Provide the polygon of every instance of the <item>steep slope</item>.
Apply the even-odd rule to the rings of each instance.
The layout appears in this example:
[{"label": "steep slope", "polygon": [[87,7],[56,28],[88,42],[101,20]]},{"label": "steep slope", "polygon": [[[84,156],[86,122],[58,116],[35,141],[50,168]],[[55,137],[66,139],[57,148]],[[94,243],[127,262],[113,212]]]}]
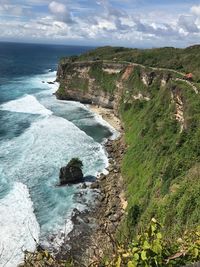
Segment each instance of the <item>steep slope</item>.
[{"label": "steep slope", "polygon": [[[200,184],[199,180],[200,172],[200,149],[198,144],[200,136],[200,101],[198,92],[199,86],[197,82],[199,73],[198,64],[192,67],[195,74],[195,82],[185,81],[183,71],[190,70],[189,60],[197,51],[200,55],[200,47],[192,47],[184,50],[171,48],[166,48],[154,50],[142,50],[106,47],[90,52],[78,57],[62,59],[58,71],[58,79],[60,83],[60,87],[56,94],[61,99],[77,100],[86,103],[92,103],[113,109],[115,113],[119,115],[124,125],[126,142],[128,147],[121,167],[127,190],[128,206],[128,215],[122,228],[124,233],[134,234],[138,228],[143,227],[154,215],[165,227],[167,236],[174,237],[184,229],[198,225],[200,221]],[[180,68],[172,63],[173,59],[183,63],[184,68]],[[175,71],[171,68],[179,69],[182,71]],[[129,60],[137,63],[121,61]],[[168,62],[170,56],[172,61]],[[139,64],[147,64],[145,66]]]}]

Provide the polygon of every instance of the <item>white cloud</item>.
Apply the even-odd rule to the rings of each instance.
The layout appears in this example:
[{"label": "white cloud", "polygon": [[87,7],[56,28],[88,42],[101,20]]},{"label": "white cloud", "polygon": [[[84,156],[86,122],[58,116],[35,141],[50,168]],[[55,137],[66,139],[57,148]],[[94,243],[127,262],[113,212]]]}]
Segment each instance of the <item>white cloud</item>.
[{"label": "white cloud", "polygon": [[61,3],[54,1],[50,3],[49,6],[49,10],[54,14],[62,15],[67,13],[67,9],[65,5]]},{"label": "white cloud", "polygon": [[[89,8],[83,1],[70,0],[0,0],[0,13],[1,18],[0,23],[0,38],[8,36],[13,36],[13,38],[28,38],[57,40],[74,40],[74,44],[78,40],[96,41],[96,43],[103,42],[116,45],[120,43],[131,45],[130,44],[141,42],[145,44],[154,44],[154,46],[179,44],[182,45],[200,39],[200,5],[192,6],[191,8],[179,13],[169,13],[164,10],[160,10],[152,9],[150,13],[149,10],[135,10],[133,14],[130,10],[123,10],[107,0],[99,0],[97,5],[96,1],[88,0],[91,4]],[[16,18],[9,19],[8,16],[15,16]]]},{"label": "white cloud", "polygon": [[7,4],[2,4],[0,7],[0,14],[8,16],[21,16],[23,13],[23,7],[18,5],[9,4],[8,2],[8,4],[6,3]]},{"label": "white cloud", "polygon": [[191,7],[191,11],[194,15],[199,16],[200,16],[200,5],[195,5]]},{"label": "white cloud", "polygon": [[195,22],[195,18],[192,16],[181,15],[179,18],[178,22],[178,26],[186,32],[189,33],[198,33],[199,31],[199,30]]},{"label": "white cloud", "polygon": [[71,15],[66,6],[66,5],[63,4],[59,2],[53,1],[48,5],[48,7],[50,11],[54,16],[54,18],[58,20],[58,21],[62,21],[67,23],[69,24],[73,24],[74,22]]}]

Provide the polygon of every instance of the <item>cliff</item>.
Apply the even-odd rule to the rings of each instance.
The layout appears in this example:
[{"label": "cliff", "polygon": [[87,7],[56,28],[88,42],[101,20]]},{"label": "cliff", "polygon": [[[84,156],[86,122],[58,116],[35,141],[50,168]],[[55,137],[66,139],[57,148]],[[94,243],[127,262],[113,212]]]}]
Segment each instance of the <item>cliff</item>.
[{"label": "cliff", "polygon": [[[100,48],[74,59],[66,58],[60,62],[58,70],[58,79],[60,86],[55,95],[60,99],[74,100],[84,103],[94,104],[111,109],[119,116],[124,126],[127,149],[120,167],[126,188],[126,196],[128,200],[127,215],[122,226],[123,235],[131,238],[139,229],[143,228],[152,217],[156,217],[165,227],[164,236],[172,239],[187,229],[193,229],[200,224],[200,198],[200,185],[199,181],[200,171],[200,150],[198,145],[200,134],[200,105],[198,75],[200,69],[194,67],[195,79],[191,81],[185,79],[185,72],[177,68],[179,61],[173,66],[166,61],[167,69],[163,66],[164,58],[169,54],[167,48],[156,51],[157,57],[161,59],[161,66],[158,61],[151,66],[140,64],[136,52],[144,56],[143,62],[150,62],[144,60],[149,52],[118,48]],[[189,59],[193,50],[197,51],[199,47],[184,49],[184,57]],[[189,70],[186,59],[183,67]],[[137,63],[132,63],[134,55]],[[128,54],[131,61],[123,61],[128,60]],[[104,51],[101,55],[100,51]]]},{"label": "cliff", "polygon": [[56,94],[56,96],[60,99],[72,100],[79,101],[83,103],[100,105],[100,106],[113,109],[116,103],[116,99],[114,93],[116,85],[117,80],[120,72],[124,69],[125,65],[123,64],[112,64],[101,62],[91,62],[76,62],[60,64],[58,70],[58,79],[60,83],[60,87]]},{"label": "cliff", "polygon": [[151,92],[147,88],[154,83],[160,83],[161,87],[167,83],[169,79],[175,76],[173,72],[169,72],[142,67],[139,65],[126,62],[122,63],[103,61],[85,61],[81,62],[68,62],[60,63],[57,74],[57,78],[60,83],[59,89],[56,93],[57,98],[64,100],[70,100],[79,101],[86,104],[90,104],[99,105],[103,107],[113,109],[117,115],[119,112],[119,107],[123,98],[124,103],[130,103],[133,101],[138,99],[148,101],[151,97]]}]

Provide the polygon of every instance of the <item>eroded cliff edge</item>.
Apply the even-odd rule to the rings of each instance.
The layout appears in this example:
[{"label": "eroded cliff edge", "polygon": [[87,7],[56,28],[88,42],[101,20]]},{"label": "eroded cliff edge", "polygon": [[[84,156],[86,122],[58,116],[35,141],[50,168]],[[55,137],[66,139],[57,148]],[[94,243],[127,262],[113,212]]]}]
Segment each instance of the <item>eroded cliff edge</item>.
[{"label": "eroded cliff edge", "polygon": [[[58,79],[60,86],[55,95],[60,99],[73,100],[98,105],[112,109],[116,115],[120,117],[124,125],[127,149],[122,161],[121,171],[126,187],[126,195],[128,199],[127,218],[128,229],[123,229],[130,231],[130,236],[137,229],[144,226],[151,217],[155,216],[165,227],[168,236],[172,236],[185,229],[190,225],[197,225],[200,220],[198,209],[199,197],[198,191],[199,186],[198,182],[200,155],[197,145],[200,132],[199,84],[195,81],[185,80],[185,73],[174,69],[145,66],[131,62],[121,61],[114,52],[113,56],[109,54],[109,60],[104,58],[78,57],[74,60],[67,58],[61,61],[58,70]],[[194,188],[195,182],[198,186]],[[160,53],[160,57],[164,56]]]},{"label": "eroded cliff edge", "polygon": [[99,105],[103,107],[113,109],[116,105],[116,98],[114,93],[116,84],[117,78],[125,66],[121,64],[111,64],[100,62],[91,62],[77,62],[60,64],[58,70],[57,76],[60,83],[60,87],[56,94],[59,99],[73,100],[88,104],[94,104]]},{"label": "eroded cliff edge", "polygon": [[163,86],[173,77],[174,73],[159,70],[155,71],[150,68],[145,68],[137,64],[110,62],[109,61],[97,61],[71,62],[65,61],[60,63],[58,69],[57,76],[60,86],[56,93],[57,99],[79,101],[86,104],[90,104],[99,105],[103,107],[113,109],[115,114],[119,114],[119,107],[122,100],[125,103],[130,103],[135,100],[150,100],[151,96],[151,92],[148,88],[154,83],[160,83],[160,86]]}]

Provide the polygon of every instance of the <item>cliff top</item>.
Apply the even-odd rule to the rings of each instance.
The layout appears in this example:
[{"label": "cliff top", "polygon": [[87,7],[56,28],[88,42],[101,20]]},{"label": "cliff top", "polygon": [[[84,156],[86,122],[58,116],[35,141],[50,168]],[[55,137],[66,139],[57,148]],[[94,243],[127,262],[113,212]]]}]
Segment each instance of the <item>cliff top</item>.
[{"label": "cliff top", "polygon": [[184,49],[169,47],[158,48],[146,49],[136,49],[120,47],[109,47],[111,46],[100,47],[93,50],[87,52],[79,56],[72,56],[68,58],[63,58],[61,62],[68,62],[91,61],[106,60],[111,61],[117,63],[126,62],[135,63],[150,67],[173,69],[185,73],[193,73],[195,80],[199,80],[200,72],[200,61],[198,60],[200,55],[200,45],[195,45]]}]

